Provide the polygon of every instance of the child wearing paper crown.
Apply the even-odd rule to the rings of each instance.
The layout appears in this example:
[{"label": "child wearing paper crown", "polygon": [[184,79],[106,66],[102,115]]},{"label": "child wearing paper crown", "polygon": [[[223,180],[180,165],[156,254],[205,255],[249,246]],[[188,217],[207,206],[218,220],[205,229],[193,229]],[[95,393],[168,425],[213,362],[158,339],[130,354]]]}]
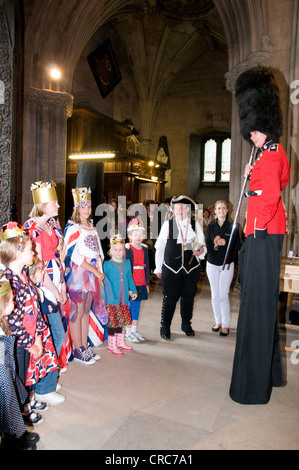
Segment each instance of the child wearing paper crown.
[{"label": "child wearing paper crown", "polygon": [[[40,181],[32,184],[31,189],[34,205],[29,215],[30,219],[25,222],[23,226],[24,230],[30,237],[32,241],[36,256],[45,263],[45,276],[42,285],[47,288],[52,302],[58,305],[58,303],[64,304],[67,300],[66,287],[63,272],[63,267],[57,251],[60,237],[57,232],[49,222],[53,217],[57,217],[59,208],[55,182],[51,181],[47,182]],[[59,308],[48,316],[48,320],[57,356],[59,359],[59,363],[62,368],[66,365],[63,346],[66,336]],[[64,401],[65,397],[55,392],[45,392],[44,390],[37,395],[42,395],[44,401],[51,405],[58,405]]]},{"label": "child wearing paper crown", "polygon": [[130,243],[126,245],[126,258],[130,260],[132,269],[133,280],[137,289],[138,297],[134,300],[130,300],[129,303],[132,321],[131,327],[127,327],[125,338],[129,341],[134,342],[144,341],[145,338],[137,331],[137,327],[140,313],[141,301],[148,299],[149,288],[150,284],[150,271],[149,264],[148,249],[146,245],[141,243],[146,236],[143,221],[139,218],[133,218],[128,225],[127,232]]},{"label": "child wearing paper crown", "polygon": [[14,354],[15,336],[11,336],[8,324],[7,317],[14,309],[13,293],[9,282],[6,278],[2,277],[6,266],[1,266],[0,275],[0,414],[1,418],[0,423],[1,450],[36,450],[36,443],[39,439],[38,434],[27,432],[20,408],[20,404],[25,403],[28,393],[16,372],[16,366]]},{"label": "child wearing paper crown", "polygon": [[106,277],[104,281],[105,289],[106,305],[108,313],[108,351],[118,355],[123,355],[123,351],[129,351],[134,348],[125,344],[124,339],[125,334],[122,329],[125,326],[131,325],[131,316],[128,302],[130,296],[134,301],[137,297],[137,291],[133,279],[131,269],[131,261],[125,258],[125,241],[120,234],[117,234],[110,239],[110,249],[108,253],[111,259],[104,262],[104,273]]},{"label": "child wearing paper crown", "polygon": [[[44,393],[50,393],[55,392],[57,386],[58,372],[59,367],[51,333],[48,325],[43,332],[42,338],[44,353],[42,357],[37,359],[31,354],[28,368],[26,385],[31,385],[33,391],[37,393],[38,396],[42,397]],[[33,285],[37,294],[39,303],[39,307],[45,319],[48,320],[49,316],[58,309],[57,305],[47,299],[46,295],[48,290],[44,287],[40,287],[44,280],[45,273],[44,262],[35,257],[34,256],[32,264],[28,268],[28,275],[29,279]],[[33,401],[35,409],[43,411],[44,408],[35,404],[39,402]],[[32,394],[32,400],[34,400],[34,394]]]},{"label": "child wearing paper crown", "polygon": [[88,346],[88,334],[90,318],[90,310],[92,305],[94,315],[103,323],[107,323],[107,314],[105,306],[103,281],[104,277],[102,265],[103,264],[104,256],[100,240],[96,228],[92,226],[91,217],[91,189],[85,188],[76,188],[72,190],[74,205],[73,213],[70,221],[65,228],[65,246],[66,255],[65,259],[67,291],[71,300],[72,308],[69,317],[69,323],[70,333],[74,346],[74,360],[87,365],[93,365],[100,357]]},{"label": "child wearing paper crown", "polygon": [[[0,234],[0,262],[6,266],[5,272],[5,276],[10,282],[14,297],[15,309],[7,316],[10,333],[16,338],[16,358],[17,372],[25,387],[27,384],[27,380],[30,357],[32,355],[37,360],[43,356],[43,352],[42,335],[47,326],[40,311],[38,304],[38,300],[35,289],[30,282],[27,275],[27,266],[32,263],[33,257],[32,244],[29,237],[25,235],[21,226],[15,222],[10,222],[4,225]],[[27,387],[28,396],[24,404],[23,415],[24,419],[28,424],[35,425],[40,424],[43,420],[40,414],[33,411],[30,402],[30,395],[31,389]]]}]

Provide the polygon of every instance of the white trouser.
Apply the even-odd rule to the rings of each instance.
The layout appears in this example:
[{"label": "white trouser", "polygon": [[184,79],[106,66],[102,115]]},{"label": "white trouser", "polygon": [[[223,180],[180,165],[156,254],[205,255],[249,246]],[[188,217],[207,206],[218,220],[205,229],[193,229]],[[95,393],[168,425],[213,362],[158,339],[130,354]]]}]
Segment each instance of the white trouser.
[{"label": "white trouser", "polygon": [[225,265],[225,269],[223,271],[222,266],[213,265],[207,261],[206,269],[207,275],[210,283],[211,291],[211,298],[213,311],[216,324],[220,324],[224,328],[228,328],[230,323],[230,313],[229,292],[234,273],[234,265],[233,261],[230,265]]}]

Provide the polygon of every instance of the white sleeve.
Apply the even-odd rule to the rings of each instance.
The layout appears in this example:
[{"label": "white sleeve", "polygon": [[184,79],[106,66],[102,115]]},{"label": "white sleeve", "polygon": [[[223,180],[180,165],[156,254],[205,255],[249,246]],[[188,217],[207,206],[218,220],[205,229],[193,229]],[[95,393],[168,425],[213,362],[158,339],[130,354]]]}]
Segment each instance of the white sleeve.
[{"label": "white sleeve", "polygon": [[196,228],[195,226],[196,233],[196,237],[198,242],[202,245],[203,245],[203,253],[196,258],[200,259],[204,259],[205,256],[207,252],[207,249],[205,243],[205,238],[202,227],[201,226],[197,221],[196,223]]},{"label": "white sleeve", "polygon": [[80,255],[79,252],[78,247],[78,243],[76,243],[71,257],[71,261],[76,264],[80,266],[84,260],[85,259],[84,256]]},{"label": "white sleeve", "polygon": [[162,271],[162,267],[164,259],[164,253],[167,241],[169,230],[169,221],[165,221],[162,226],[157,240],[155,244],[155,251],[156,249],[155,257],[155,261],[156,267],[154,271],[155,274],[163,272]]}]

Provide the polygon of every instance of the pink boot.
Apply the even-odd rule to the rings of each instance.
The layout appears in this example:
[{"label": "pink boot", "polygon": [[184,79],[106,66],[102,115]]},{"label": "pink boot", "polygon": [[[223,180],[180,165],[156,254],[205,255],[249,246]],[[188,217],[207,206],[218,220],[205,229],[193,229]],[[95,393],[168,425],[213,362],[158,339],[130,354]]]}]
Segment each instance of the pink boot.
[{"label": "pink boot", "polygon": [[123,355],[124,353],[122,350],[117,347],[117,336],[115,335],[108,335],[108,346],[107,350],[111,352],[116,355]]},{"label": "pink boot", "polygon": [[125,344],[124,339],[125,334],[123,333],[116,333],[117,341],[117,347],[122,349],[126,351],[130,351],[134,348]]}]

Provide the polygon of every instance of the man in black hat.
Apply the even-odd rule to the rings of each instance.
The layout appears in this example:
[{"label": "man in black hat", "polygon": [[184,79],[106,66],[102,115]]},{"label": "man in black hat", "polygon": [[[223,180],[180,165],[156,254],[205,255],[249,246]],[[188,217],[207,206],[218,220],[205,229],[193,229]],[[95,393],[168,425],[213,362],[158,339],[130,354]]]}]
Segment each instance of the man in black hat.
[{"label": "man in black hat", "polygon": [[244,72],[236,81],[236,96],[239,109],[240,126],[243,138],[255,146],[257,151],[254,163],[246,166],[245,174],[250,174],[250,187],[245,230],[245,240],[239,255],[239,265],[241,289],[241,301],[237,329],[237,337],[230,391],[230,396],[234,401],[244,404],[266,404],[269,400],[273,386],[282,386],[282,375],[278,327],[277,308],[279,289],[280,263],[280,253],[286,229],[286,215],[281,195],[281,191],[287,186],[290,176],[290,166],[284,150],[279,142],[283,128],[278,89],[271,71],[261,66]]},{"label": "man in black hat", "polygon": [[188,197],[183,195],[176,198],[172,198],[171,203],[171,207],[173,214],[173,218],[164,222],[155,246],[156,250],[156,265],[155,274],[162,279],[163,287],[163,300],[161,316],[161,323],[160,334],[163,339],[170,339],[170,329],[172,320],[178,300],[180,299],[181,327],[187,336],[194,336],[194,331],[191,326],[193,311],[194,298],[197,291],[197,283],[199,279],[200,271],[200,259],[204,258],[206,251],[204,236],[202,229],[199,223],[191,217],[191,211],[196,211],[197,207],[194,201]]}]

